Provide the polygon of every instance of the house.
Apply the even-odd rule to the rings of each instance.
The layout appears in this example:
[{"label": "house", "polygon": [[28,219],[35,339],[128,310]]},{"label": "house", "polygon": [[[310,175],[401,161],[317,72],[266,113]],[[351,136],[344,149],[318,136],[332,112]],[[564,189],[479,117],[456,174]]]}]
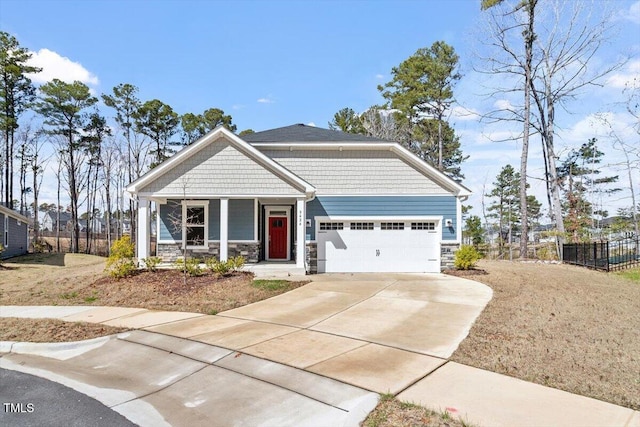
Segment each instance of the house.
[{"label": "house", "polygon": [[[54,211],[46,211],[40,221],[40,229],[43,231],[49,231],[53,232],[57,230],[57,225],[58,213]],[[59,212],[60,222],[60,231],[66,231],[68,223],[71,221],[71,214],[67,212]]]},{"label": "house", "polygon": [[25,254],[28,252],[29,243],[28,224],[28,218],[11,209],[0,204],[0,232],[1,238],[0,242],[4,249],[0,255],[3,259]]},{"label": "house", "polygon": [[298,272],[437,272],[452,264],[453,253],[459,246],[461,239],[461,204],[470,194],[469,190],[432,167],[397,143],[298,124],[239,137],[223,128],[217,128],[133,182],[126,189],[131,196],[138,199],[137,254],[139,259],[149,256],[150,226],[150,201],[157,203],[157,255],[168,261],[180,257],[183,240],[190,254],[201,257],[216,256],[223,260],[236,255],[244,255],[248,262],[271,261],[294,262]]}]

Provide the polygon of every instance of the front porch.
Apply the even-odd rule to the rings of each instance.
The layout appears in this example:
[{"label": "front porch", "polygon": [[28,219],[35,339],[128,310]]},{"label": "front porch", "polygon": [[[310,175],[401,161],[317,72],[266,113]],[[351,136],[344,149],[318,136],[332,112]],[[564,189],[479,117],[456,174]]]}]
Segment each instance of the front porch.
[{"label": "front porch", "polygon": [[[183,256],[185,248],[187,256],[203,259],[213,257],[223,261],[236,256],[243,256],[248,264],[259,266],[258,270],[262,271],[266,261],[270,267],[265,269],[274,273],[304,274],[308,269],[306,263],[306,244],[297,244],[306,240],[306,197],[297,197],[213,198],[188,195],[182,199],[147,198],[139,197],[138,204],[137,258],[141,262],[151,254],[149,240],[151,226],[156,228],[157,241],[155,255],[161,258],[163,262],[172,262]],[[151,202],[155,202],[155,223],[151,222]],[[276,268],[278,264],[288,266],[283,269]]]}]

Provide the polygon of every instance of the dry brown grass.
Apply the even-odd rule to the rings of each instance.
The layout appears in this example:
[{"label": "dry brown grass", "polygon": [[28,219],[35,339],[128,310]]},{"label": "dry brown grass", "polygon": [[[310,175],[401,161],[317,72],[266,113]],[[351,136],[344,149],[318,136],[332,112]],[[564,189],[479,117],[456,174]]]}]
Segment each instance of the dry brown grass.
[{"label": "dry brown grass", "polygon": [[451,359],[458,362],[640,410],[640,301],[640,283],[619,276],[572,266],[498,261],[481,261],[479,266],[489,274],[468,277],[491,286],[494,292],[493,297]]},{"label": "dry brown grass", "polygon": [[154,272],[144,272],[128,278],[118,280],[107,277],[103,272],[104,258],[79,254],[39,254],[18,258],[17,262],[5,263],[5,269],[0,279],[0,299],[3,305],[89,305],[135,307],[161,310],[186,311],[213,314],[262,300],[301,286],[308,282],[286,282],[285,286],[272,289],[259,288],[252,286],[253,275],[249,273],[237,273],[228,277],[221,277],[208,273],[198,277],[188,277],[185,286],[181,271],[165,270]]},{"label": "dry brown grass", "polygon": [[383,395],[378,405],[368,416],[362,424],[363,427],[465,427],[471,425],[459,418],[452,415],[445,410],[439,413],[423,407],[399,401],[390,395]]},{"label": "dry brown grass", "polygon": [[82,322],[68,322],[52,319],[0,318],[0,341],[57,342],[61,342],[74,341],[95,338],[127,331],[130,329]]}]

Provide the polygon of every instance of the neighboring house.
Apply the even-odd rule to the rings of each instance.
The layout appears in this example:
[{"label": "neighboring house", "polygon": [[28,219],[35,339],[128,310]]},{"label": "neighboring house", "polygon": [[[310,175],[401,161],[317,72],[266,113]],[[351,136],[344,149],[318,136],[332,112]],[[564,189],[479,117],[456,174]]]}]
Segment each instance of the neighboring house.
[{"label": "neighboring house", "polygon": [[[55,232],[57,228],[57,220],[58,214],[55,212],[46,212],[42,215],[42,219],[40,221],[40,227],[42,231],[48,231]],[[60,212],[60,231],[66,231],[68,224],[71,220],[71,214],[67,212]]]},{"label": "neighboring house", "polygon": [[0,204],[0,242],[5,249],[0,255],[3,259],[25,254],[28,252],[29,243],[28,226],[28,218]]},{"label": "neighboring house", "polygon": [[439,272],[441,268],[452,264],[452,256],[461,239],[461,204],[470,194],[469,190],[426,163],[398,144],[374,138],[301,125],[294,125],[239,137],[223,128],[217,128],[127,186],[127,192],[139,200],[137,232],[137,254],[139,259],[149,256],[150,234],[150,201],[157,203],[157,255],[168,261],[180,257],[183,240],[191,254],[202,257],[215,255],[223,260],[236,255],[244,255],[249,262],[270,261],[294,261],[298,272]]}]

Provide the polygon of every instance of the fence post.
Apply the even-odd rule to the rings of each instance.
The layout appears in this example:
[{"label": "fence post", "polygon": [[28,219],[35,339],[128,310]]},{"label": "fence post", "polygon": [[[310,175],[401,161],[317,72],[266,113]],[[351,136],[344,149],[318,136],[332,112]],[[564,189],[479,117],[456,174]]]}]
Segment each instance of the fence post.
[{"label": "fence post", "polygon": [[608,272],[610,271],[609,256],[609,241],[606,241],[606,264],[605,262],[606,267],[606,271]]}]

